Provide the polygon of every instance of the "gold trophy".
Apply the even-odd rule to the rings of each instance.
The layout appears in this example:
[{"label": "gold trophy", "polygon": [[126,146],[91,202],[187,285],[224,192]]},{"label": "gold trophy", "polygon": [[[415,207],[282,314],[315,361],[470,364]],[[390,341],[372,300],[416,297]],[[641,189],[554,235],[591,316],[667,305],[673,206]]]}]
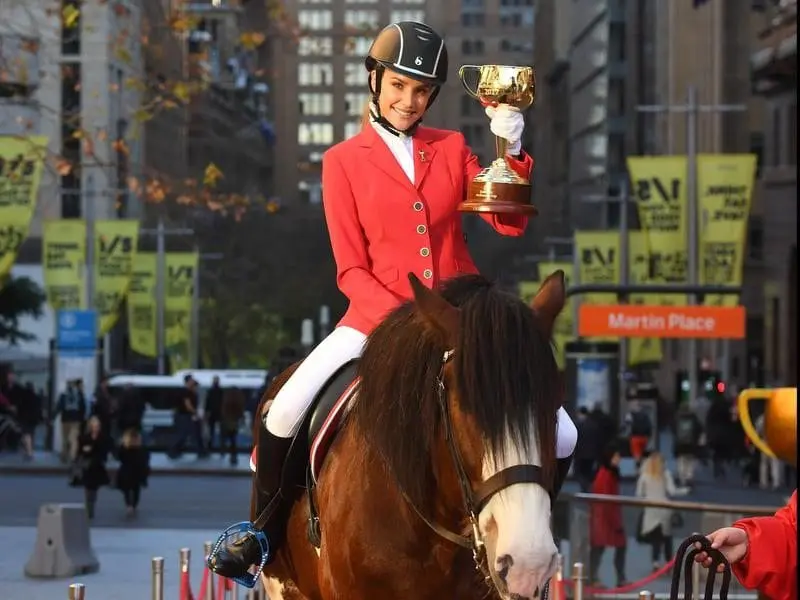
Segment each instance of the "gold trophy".
[{"label": "gold trophy", "polygon": [[[537,209],[531,202],[531,187],[530,182],[510,168],[505,158],[508,144],[508,140],[495,136],[497,157],[488,168],[482,170],[470,183],[467,193],[467,199],[458,206],[458,210],[465,212],[507,213],[518,214],[537,214]],[[459,70],[459,77],[466,91],[485,107],[506,104],[517,110],[523,110],[532,105],[535,94],[535,77],[532,67],[487,65],[464,65]],[[477,85],[474,90],[467,82],[467,73],[477,73]]]},{"label": "gold trophy", "polygon": [[[780,459],[795,467],[797,460],[797,439],[796,426],[797,398],[797,388],[753,389],[743,390],[738,397],[739,418],[745,432],[752,442],[761,452],[770,457]],[[749,410],[750,400],[761,399],[766,400],[764,416],[764,434],[765,440],[757,433],[752,421]]]}]

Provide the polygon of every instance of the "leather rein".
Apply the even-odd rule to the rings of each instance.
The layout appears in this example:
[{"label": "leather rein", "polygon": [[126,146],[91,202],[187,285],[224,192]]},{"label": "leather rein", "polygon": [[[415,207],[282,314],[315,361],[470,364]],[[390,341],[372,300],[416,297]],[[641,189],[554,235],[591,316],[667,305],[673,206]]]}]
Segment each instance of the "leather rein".
[{"label": "leather rein", "polygon": [[[490,499],[499,492],[515,484],[528,483],[543,485],[542,469],[538,466],[527,464],[510,466],[495,473],[488,479],[483,481],[474,489],[465,470],[463,458],[455,438],[445,383],[444,368],[454,355],[454,350],[448,350],[444,354],[440,371],[437,381],[437,398],[443,424],[445,439],[454,464],[461,491],[464,509],[470,524],[470,534],[458,534],[427,518],[406,495],[406,500],[423,522],[439,536],[461,547],[472,550],[473,559],[477,570],[481,572],[488,584],[492,585],[491,575],[487,559],[485,545],[479,526],[478,516]],[[554,493],[548,489],[552,504]]]}]

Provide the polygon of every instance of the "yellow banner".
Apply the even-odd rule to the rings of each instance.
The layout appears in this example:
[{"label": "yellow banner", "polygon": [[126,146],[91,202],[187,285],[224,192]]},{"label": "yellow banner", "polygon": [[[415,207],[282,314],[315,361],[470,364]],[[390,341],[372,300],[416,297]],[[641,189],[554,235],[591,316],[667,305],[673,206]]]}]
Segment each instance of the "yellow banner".
[{"label": "yellow banner", "polygon": [[[648,244],[648,234],[643,231],[631,231],[629,235],[629,264],[628,279],[631,284],[645,284],[652,283],[651,277],[652,259],[651,250]],[[632,366],[647,363],[659,363],[662,358],[661,339],[653,337],[645,338],[630,338],[628,349],[628,365]],[[653,304],[659,304],[660,296],[656,294],[634,294],[629,297],[629,302],[636,305]]]},{"label": "yellow banner", "polygon": [[129,338],[129,343],[131,350],[145,357],[157,358],[157,337],[156,333],[157,307],[156,299],[157,265],[157,258],[155,253],[136,253],[133,259],[131,282],[127,298],[127,307]]},{"label": "yellow banner", "polygon": [[[627,163],[642,230],[645,234],[644,244],[649,248],[649,283],[686,283],[688,263],[687,240],[688,202],[686,179],[688,162],[686,156],[648,156],[644,157],[628,157]],[[664,305],[686,305],[686,295],[648,295],[644,301]]]},{"label": "yellow banner", "polygon": [[189,368],[191,365],[193,340],[191,340],[193,294],[196,271],[198,267],[199,257],[197,253],[168,253],[166,257],[165,300],[165,328],[166,348],[173,371]]},{"label": "yellow banner", "polygon": [[[712,285],[741,285],[742,281],[747,231],[756,167],[756,156],[752,154],[706,154],[697,157],[698,199],[700,215],[700,283]],[[716,306],[736,306],[740,300],[737,296],[715,296],[706,297],[705,304]]]},{"label": "yellow banner", "polygon": [[[555,356],[559,369],[564,370],[566,365],[565,358],[565,349],[567,342],[573,339],[573,324],[572,301],[568,298],[562,311],[556,320],[553,331],[553,340],[555,347]],[[545,262],[539,263],[539,275],[540,281],[544,281],[549,275],[558,270],[563,270],[565,275],[565,283],[567,288],[571,286],[573,268],[573,264],[569,262],[553,261],[555,262]]]},{"label": "yellow banner", "polygon": [[79,219],[45,221],[43,228],[43,248],[44,280],[48,302],[54,311],[66,309],[81,309],[86,307],[85,281],[86,243],[86,226],[84,221]]},{"label": "yellow banner", "polygon": [[[574,235],[575,242],[574,247],[579,257],[578,283],[583,284],[609,284],[618,285],[620,281],[620,270],[619,247],[620,237],[618,231],[576,231]],[[594,293],[579,296],[579,302],[589,304],[614,304],[618,302],[616,293]],[[617,341],[615,337],[591,338],[598,340]]]},{"label": "yellow banner", "polygon": [[111,330],[118,320],[120,306],[128,291],[138,240],[139,222],[135,220],[110,220],[95,222],[95,263],[94,267],[95,281],[94,307],[98,312],[98,335],[103,336]]},{"label": "yellow banner", "polygon": [[686,156],[645,156],[641,157],[628,157],[627,162],[633,191],[632,195],[636,202],[642,230],[668,232],[681,235],[685,246],[686,240],[685,234],[688,214],[686,185],[687,161]]},{"label": "yellow banner", "polygon": [[46,155],[48,138],[40,136],[34,136],[23,138],[0,136],[0,286],[14,264],[19,248],[28,235],[29,225],[35,210],[41,176]]}]

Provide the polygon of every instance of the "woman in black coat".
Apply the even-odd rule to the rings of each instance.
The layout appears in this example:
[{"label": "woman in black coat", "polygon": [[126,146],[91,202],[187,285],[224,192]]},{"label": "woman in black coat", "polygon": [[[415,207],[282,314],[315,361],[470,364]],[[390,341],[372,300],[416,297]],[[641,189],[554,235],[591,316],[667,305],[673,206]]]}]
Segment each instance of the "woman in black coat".
[{"label": "woman in black coat", "polygon": [[80,481],[85,491],[85,499],[88,518],[93,520],[94,516],[98,489],[110,483],[110,479],[106,467],[106,463],[110,448],[110,441],[106,434],[103,430],[99,419],[94,416],[89,419],[85,432],[79,438],[77,459],[80,470]]},{"label": "woman in black coat", "polygon": [[117,452],[117,457],[120,464],[116,478],[116,487],[123,493],[128,517],[131,518],[135,516],[139,502],[141,488],[147,486],[148,477],[150,473],[149,458],[149,452],[142,445],[141,434],[135,429],[129,429],[122,435],[122,442]]}]

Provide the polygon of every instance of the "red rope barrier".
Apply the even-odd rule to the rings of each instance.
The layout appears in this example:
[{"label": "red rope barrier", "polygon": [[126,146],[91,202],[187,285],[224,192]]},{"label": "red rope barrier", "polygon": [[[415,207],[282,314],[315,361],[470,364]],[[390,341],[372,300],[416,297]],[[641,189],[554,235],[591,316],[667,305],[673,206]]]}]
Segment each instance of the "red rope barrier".
[{"label": "red rope barrier", "polygon": [[[638,581],[626,584],[626,585],[614,588],[597,588],[585,587],[584,592],[596,595],[602,595],[622,593],[633,591],[659,578],[673,568],[675,560],[674,557],[664,566]],[[570,580],[563,580],[563,584],[574,586],[574,581]]]},{"label": "red rope barrier", "polygon": [[190,585],[189,574],[187,571],[182,571],[180,579],[180,587],[179,594],[180,600],[194,600]]}]

